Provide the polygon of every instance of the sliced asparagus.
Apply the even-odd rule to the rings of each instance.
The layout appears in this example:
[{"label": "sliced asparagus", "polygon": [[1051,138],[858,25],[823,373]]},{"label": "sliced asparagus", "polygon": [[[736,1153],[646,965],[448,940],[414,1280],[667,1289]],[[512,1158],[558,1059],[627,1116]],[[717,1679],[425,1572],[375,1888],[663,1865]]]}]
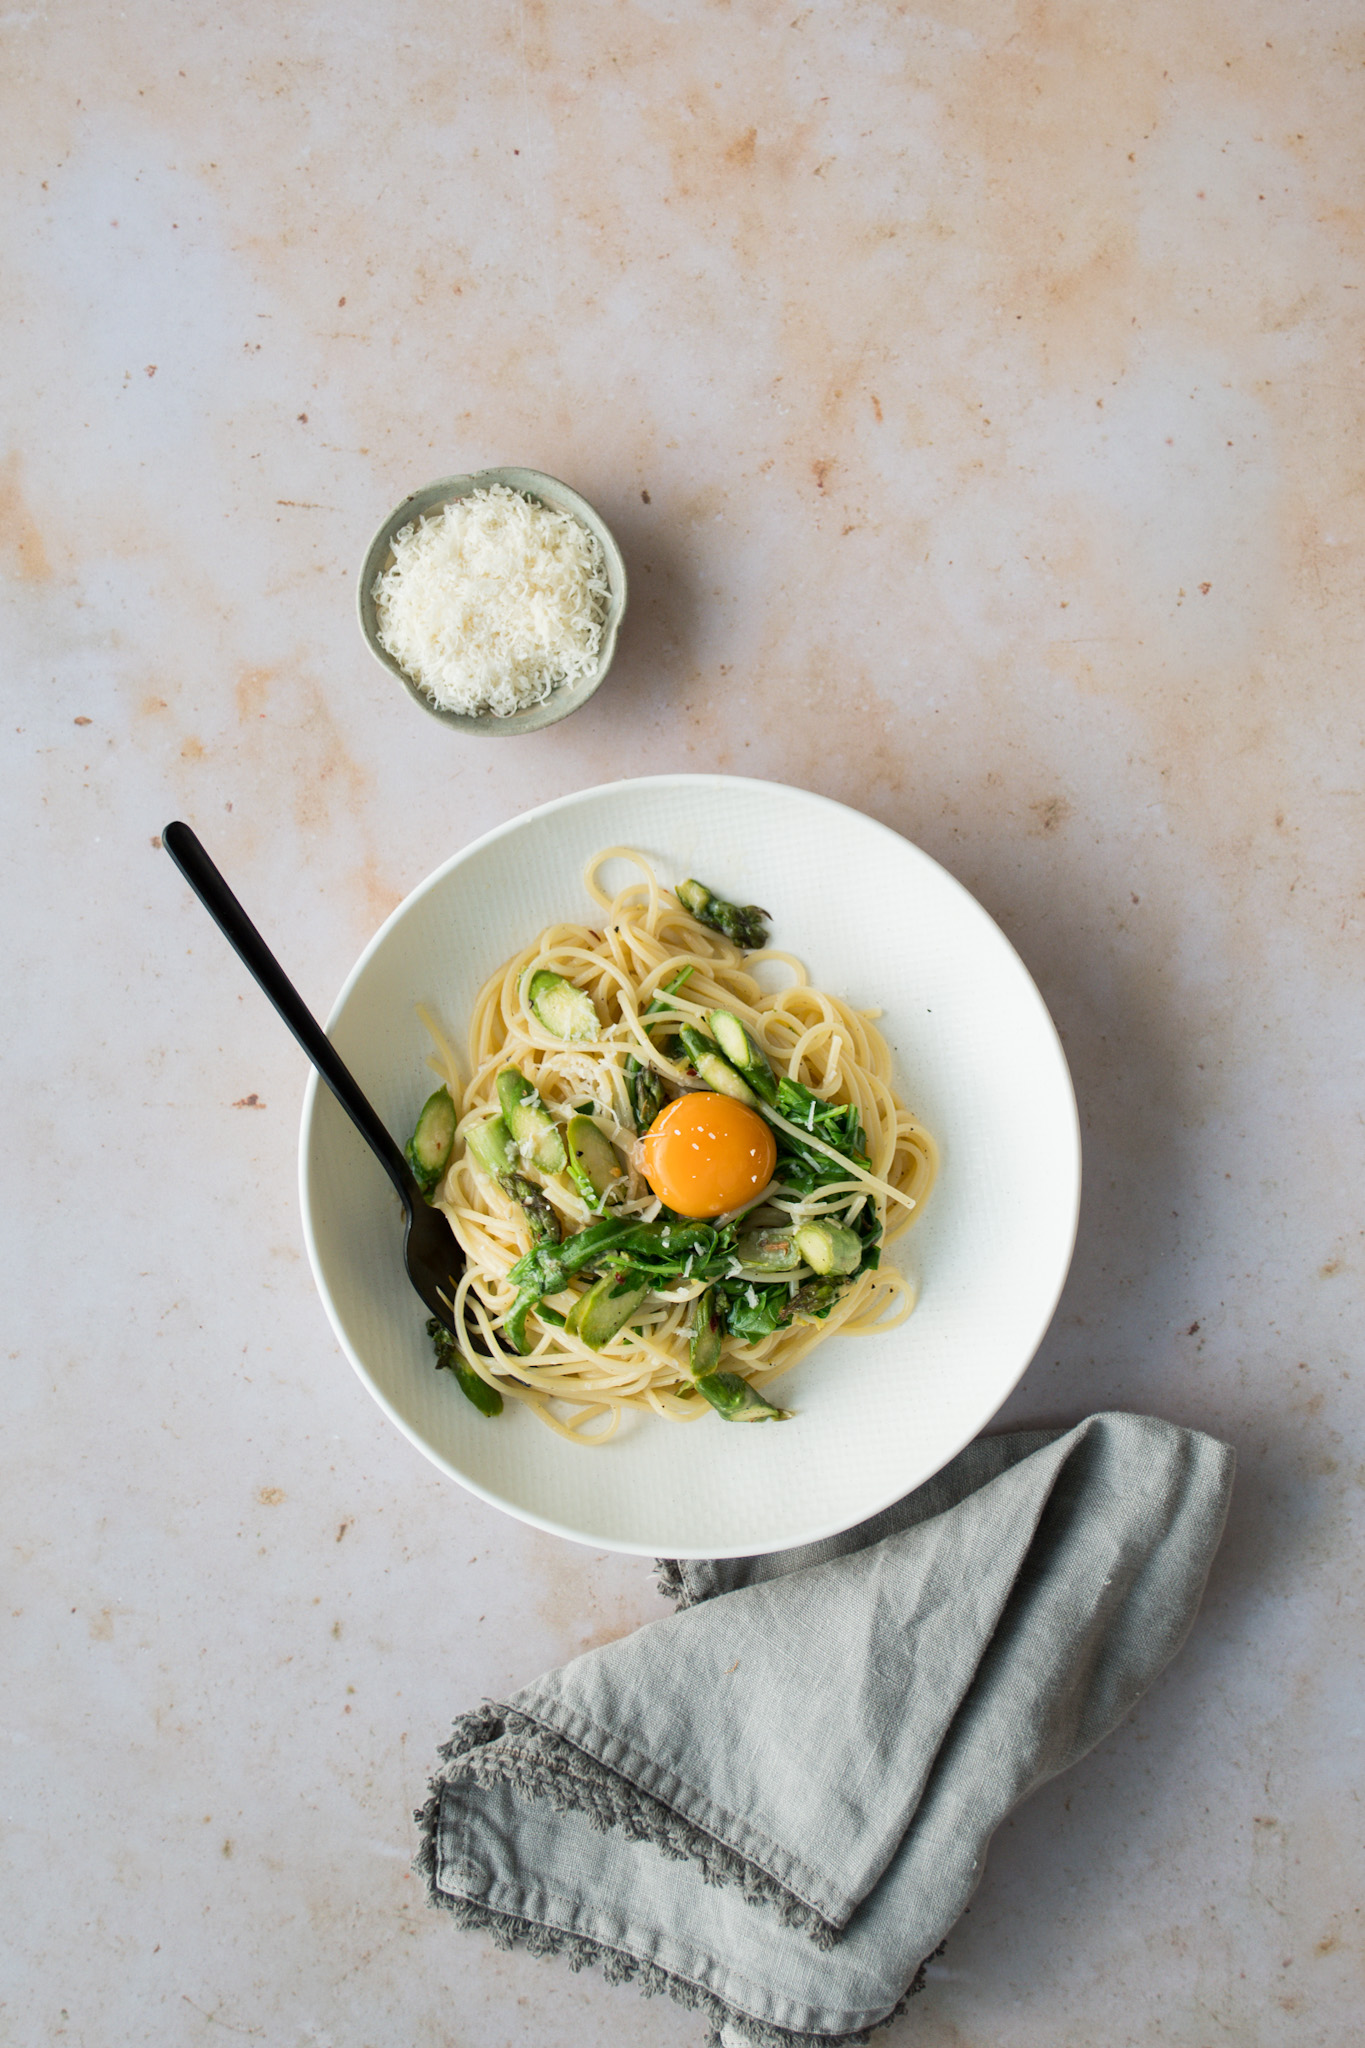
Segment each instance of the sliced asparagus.
[{"label": "sliced asparagus", "polygon": [[772,1419],[790,1419],[791,1412],[777,1407],[740,1375],[730,1372],[712,1372],[696,1379],[694,1383],[698,1390],[725,1420],[735,1422],[756,1422]]},{"label": "sliced asparagus", "polygon": [[735,1246],[735,1255],[744,1267],[753,1270],[771,1272],[791,1271],[801,1263],[802,1253],[798,1250],[796,1236],[790,1225],[750,1228],[741,1234]]},{"label": "sliced asparagus", "polygon": [[720,1358],[724,1324],[722,1309],[714,1288],[708,1287],[697,1298],[693,1311],[689,1350],[689,1371],[695,1380],[714,1372]]},{"label": "sliced asparagus", "polygon": [[695,1387],[724,1420],[749,1422],[771,1419],[788,1419],[790,1413],[773,1405],[739,1374],[716,1370],[721,1354],[724,1325],[723,1309],[714,1288],[707,1288],[697,1299],[693,1313],[689,1353],[689,1369]]},{"label": "sliced asparagus", "polygon": [[527,1005],[550,1034],[566,1043],[594,1040],[599,1036],[601,1027],[595,1004],[589,995],[561,976],[547,970],[541,970],[532,975],[526,994]]},{"label": "sliced asparagus", "polygon": [[740,906],[718,897],[704,884],[694,879],[688,879],[679,885],[676,891],[679,902],[698,922],[721,933],[742,949],[748,950],[764,946],[768,937],[768,913],[754,905]]},{"label": "sliced asparagus", "polygon": [[717,1051],[694,1060],[699,1076],[713,1092],[727,1095],[750,1108],[758,1108],[759,1098],[744,1079],[736,1073]]},{"label": "sliced asparagus", "polygon": [[577,1301],[566,1319],[565,1328],[594,1350],[600,1349],[626,1325],[650,1291],[648,1283],[609,1272],[596,1281]]},{"label": "sliced asparagus", "polygon": [[412,1135],[405,1148],[405,1154],[423,1193],[429,1196],[445,1173],[450,1161],[457,1118],[454,1104],[447,1087],[443,1086],[428,1098],[419,1115]]},{"label": "sliced asparagus", "polygon": [[708,1023],[721,1052],[765,1103],[775,1104],[777,1100],[778,1082],[767,1056],[737,1015],[729,1010],[717,1009],[708,1013]]},{"label": "sliced asparagus", "polygon": [[569,1173],[579,1193],[592,1209],[600,1210],[610,1195],[624,1184],[624,1168],[619,1155],[598,1124],[589,1116],[576,1114],[570,1119],[565,1135]]},{"label": "sliced asparagus", "polygon": [[469,1130],[465,1140],[467,1150],[481,1171],[491,1179],[500,1180],[503,1175],[515,1172],[517,1163],[507,1123],[499,1116],[486,1119]]},{"label": "sliced asparagus", "polygon": [[796,1232],[795,1242],[802,1259],[819,1275],[847,1275],[856,1272],[861,1261],[863,1249],[862,1241],[853,1230],[828,1220],[816,1220],[802,1225]]},{"label": "sliced asparagus", "polygon": [[752,1108],[759,1107],[759,1097],[721,1052],[715,1042],[694,1026],[683,1025],[679,1034],[683,1052],[707,1086],[716,1092],[727,1095]]},{"label": "sliced asparagus", "polygon": [[491,1418],[501,1413],[504,1405],[501,1393],[485,1381],[465,1362],[451,1334],[434,1318],[428,1320],[426,1327],[435,1349],[437,1370],[451,1370],[465,1396],[483,1415]]},{"label": "sliced asparagus", "polygon": [[522,1156],[544,1173],[553,1174],[564,1170],[566,1158],[562,1136],[532,1083],[517,1068],[506,1068],[499,1073],[497,1083],[499,1100],[508,1129]]}]

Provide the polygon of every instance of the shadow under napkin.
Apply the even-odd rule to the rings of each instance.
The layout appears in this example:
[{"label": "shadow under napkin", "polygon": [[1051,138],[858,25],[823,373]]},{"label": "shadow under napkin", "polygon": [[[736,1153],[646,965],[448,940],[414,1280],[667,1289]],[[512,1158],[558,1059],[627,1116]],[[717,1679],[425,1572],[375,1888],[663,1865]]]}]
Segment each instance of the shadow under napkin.
[{"label": "shadow under napkin", "polygon": [[977,1886],[989,1837],[1017,1801],[1103,1739],[1174,1654],[1190,1627],[1227,1511],[1233,1453],[1210,1437],[1151,1418],[1106,1413],[1064,1432],[982,1438],[895,1508],[827,1543],[771,1556],[660,1568],[682,1609],[457,1722],[423,1811],[417,1862],[432,1900],[505,1946],[518,1941],[705,2011],[715,2040],[776,2048],[857,2042],[897,2011]]}]

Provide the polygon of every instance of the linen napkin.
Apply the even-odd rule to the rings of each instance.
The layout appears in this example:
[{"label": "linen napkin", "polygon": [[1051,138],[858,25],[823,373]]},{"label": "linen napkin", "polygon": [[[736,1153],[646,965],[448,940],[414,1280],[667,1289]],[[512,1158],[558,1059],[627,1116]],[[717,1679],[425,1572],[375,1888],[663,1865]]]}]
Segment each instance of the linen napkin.
[{"label": "linen napkin", "polygon": [[519,1942],[700,2010],[723,2048],[823,2048],[860,2042],[901,2008],[979,1882],[989,1836],[1017,1801],[1106,1736],[1175,1653],[1190,1627],[1225,1517],[1234,1457],[1224,1444],[1151,1417],[1097,1414],[1070,1430],[979,1438],[934,1478],[875,1519],[826,1542],[769,1556],[660,1566],[679,1611],[458,1719],[422,1811],[418,1869],[434,1902],[505,1947]]}]

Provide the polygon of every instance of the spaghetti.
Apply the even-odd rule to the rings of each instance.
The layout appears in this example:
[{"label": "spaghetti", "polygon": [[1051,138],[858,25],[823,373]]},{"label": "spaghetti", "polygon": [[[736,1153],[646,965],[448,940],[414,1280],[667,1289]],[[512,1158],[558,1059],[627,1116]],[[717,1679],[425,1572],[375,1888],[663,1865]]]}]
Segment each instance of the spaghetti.
[{"label": "spaghetti", "polygon": [[[573,1442],[603,1444],[630,1409],[690,1422],[723,1405],[696,1374],[698,1302],[705,1295],[720,1346],[712,1366],[760,1412],[782,1414],[759,1395],[828,1335],[888,1331],[914,1309],[912,1286],[880,1261],[881,1246],[911,1223],[933,1186],[938,1152],[932,1137],[893,1092],[889,1049],[868,1013],[812,986],[799,959],[764,945],[746,949],[693,915],[632,848],[610,847],[589,861],[583,880],[600,913],[597,924],[556,923],[505,963],[482,988],[469,1025],[469,1082],[461,1089],[451,1049],[429,1018],[436,1049],[430,1060],[459,1108],[451,1163],[435,1193],[467,1260],[454,1305],[456,1325],[477,1333],[488,1355],[468,1347],[465,1361],[483,1379]],[[719,1012],[740,1020],[777,1099],[758,1105],[777,1145],[772,1180],[744,1210],[688,1227],[662,1204],[642,1172],[639,1075],[652,1076],[657,1101],[698,1088],[697,1068],[687,1052]],[[559,1130],[587,1116],[612,1145],[617,1177],[603,1195],[566,1170],[536,1173],[533,1201],[559,1245],[538,1253],[532,1212],[508,1188],[527,1190],[532,1152],[521,1146],[515,1179],[487,1171],[474,1147],[500,1114],[499,1074],[519,1073]],[[639,1284],[629,1323],[594,1343],[573,1329],[593,1267],[573,1271],[574,1241],[587,1229],[624,1247],[604,1264]],[[858,1268],[826,1280],[798,1261],[779,1273],[752,1262],[756,1223],[779,1235],[819,1226],[842,1245],[856,1240]],[[596,1017],[584,1036],[557,1037],[527,995],[542,975],[589,996]],[[610,895],[599,878],[608,861],[630,860],[643,877]],[[671,1270],[631,1249],[644,1241],[687,1248]],[[782,969],[786,986],[765,987]]]}]

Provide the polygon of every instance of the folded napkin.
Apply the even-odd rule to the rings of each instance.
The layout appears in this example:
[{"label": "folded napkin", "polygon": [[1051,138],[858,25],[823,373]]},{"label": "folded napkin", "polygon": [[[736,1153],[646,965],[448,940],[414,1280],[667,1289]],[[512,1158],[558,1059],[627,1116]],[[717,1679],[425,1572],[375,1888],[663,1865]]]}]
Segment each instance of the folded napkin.
[{"label": "folded napkin", "polygon": [[1102,1413],[1069,1430],[983,1437],[898,1505],[836,1539],[776,1555],[660,1567],[680,1610],[458,1720],[423,1810],[418,1868],[433,1900],[504,1947],[520,1942],[701,2010],[723,2048],[806,2048],[859,2041],[899,2010],[977,1886],[991,1832],[1027,1792],[1077,1760],[1115,1726],[1178,1648],[1191,1624],[1226,1513],[1233,1453],[1210,1437],[1146,1417]]}]

